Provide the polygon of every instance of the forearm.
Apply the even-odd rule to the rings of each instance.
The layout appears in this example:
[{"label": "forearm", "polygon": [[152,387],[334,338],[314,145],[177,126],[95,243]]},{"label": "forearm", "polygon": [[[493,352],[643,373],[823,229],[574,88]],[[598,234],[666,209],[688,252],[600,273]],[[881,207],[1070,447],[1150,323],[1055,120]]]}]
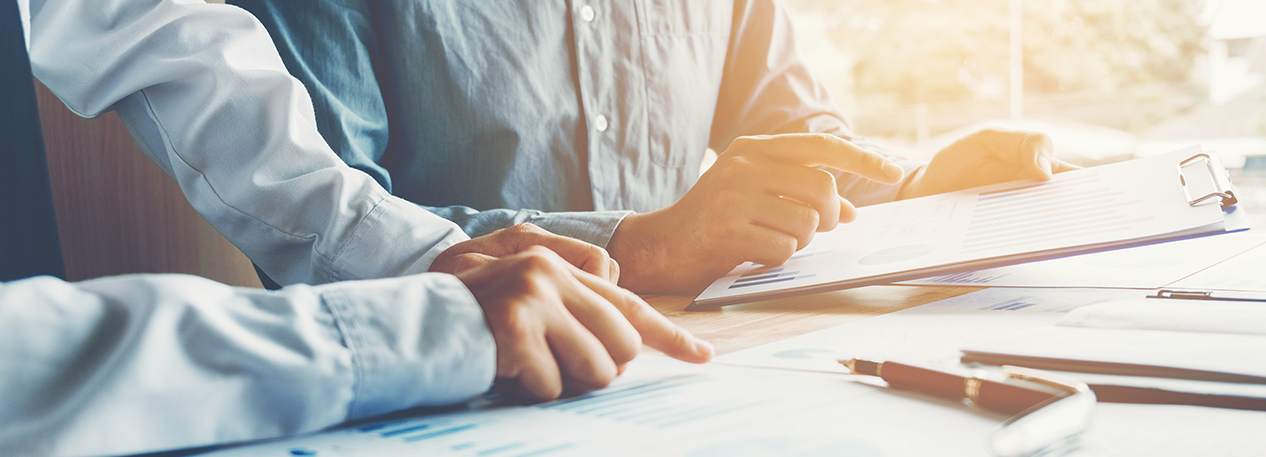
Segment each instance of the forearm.
[{"label": "forearm", "polygon": [[486,390],[492,381],[494,349],[477,304],[454,277],[435,275],[319,287],[295,286],[278,293],[233,288],[196,277],[171,275],[106,278],[76,285],[45,277],[0,285],[0,358],[6,361],[0,377],[0,453],[7,455],[78,455],[127,454],[278,437],[318,430],[352,419],[412,406],[454,403]]},{"label": "forearm", "polygon": [[287,73],[262,27],[248,14],[233,7],[154,0],[107,3],[85,0],[38,0],[32,3],[32,61],[36,75],[76,113],[91,117],[115,107],[143,149],[178,182],[194,208],[274,279],[286,284],[397,276],[425,271],[442,249],[467,238],[454,226],[385,192],[372,178],[343,164],[317,134],[310,101],[302,86]]}]

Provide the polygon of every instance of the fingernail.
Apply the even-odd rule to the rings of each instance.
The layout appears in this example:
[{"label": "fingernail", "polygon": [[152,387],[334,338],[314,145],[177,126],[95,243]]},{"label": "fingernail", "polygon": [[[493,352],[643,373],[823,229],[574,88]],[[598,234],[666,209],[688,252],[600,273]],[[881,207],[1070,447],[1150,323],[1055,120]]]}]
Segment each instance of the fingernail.
[{"label": "fingernail", "polygon": [[1047,155],[1041,154],[1037,158],[1039,168],[1046,173],[1050,173],[1051,169],[1051,160]]},{"label": "fingernail", "polygon": [[714,346],[710,343],[703,340],[696,340],[694,349],[697,354],[706,355],[712,355],[714,352]]},{"label": "fingernail", "polygon": [[883,169],[884,174],[888,177],[894,180],[900,180],[904,175],[904,170],[894,162],[885,162]]}]

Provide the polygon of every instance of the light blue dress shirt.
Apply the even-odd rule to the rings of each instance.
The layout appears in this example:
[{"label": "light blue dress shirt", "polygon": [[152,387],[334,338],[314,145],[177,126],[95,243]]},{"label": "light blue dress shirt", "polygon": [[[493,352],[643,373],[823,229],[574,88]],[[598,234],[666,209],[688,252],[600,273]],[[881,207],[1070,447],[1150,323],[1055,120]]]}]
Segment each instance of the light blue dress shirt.
[{"label": "light blue dress shirt", "polygon": [[490,388],[495,370],[495,348],[479,306],[457,278],[439,273],[408,277],[312,286],[298,285],[276,292],[230,287],[199,277],[176,275],[136,275],[71,283],[44,276],[0,285],[0,432],[0,456],[82,456],[129,454],[280,437],[319,430],[351,420],[420,405],[442,405],[466,400]]},{"label": "light blue dress shirt", "polygon": [[[394,193],[458,223],[472,236],[524,221],[603,246],[627,211],[651,211],[675,203],[697,181],[706,149],[722,151],[739,135],[824,131],[861,142],[823,86],[802,60],[786,9],[775,0],[531,0],[490,2],[477,0],[416,0],[285,2],[261,0],[229,0],[257,15],[269,30],[289,70],[305,84],[314,99],[319,130],[339,155],[352,166],[368,172]],[[843,174],[839,179],[841,194],[860,205],[892,200],[898,189]]]},{"label": "light blue dress shirt", "polygon": [[[127,454],[271,438],[314,431],[346,421],[414,406],[456,403],[488,390],[495,374],[495,345],[478,302],[456,277],[429,273],[398,278],[289,288],[277,293],[233,288],[197,277],[140,275],[71,283],[45,276],[0,284],[0,456],[63,456]],[[19,0],[34,74],[76,113],[88,117],[116,108],[146,152],[178,181],[193,206],[230,240],[284,281],[314,283],[425,272],[435,255],[467,237],[453,224],[389,194],[371,178],[343,164],[319,137],[306,92],[285,70],[262,28],[249,14],[229,6],[177,0]]]}]

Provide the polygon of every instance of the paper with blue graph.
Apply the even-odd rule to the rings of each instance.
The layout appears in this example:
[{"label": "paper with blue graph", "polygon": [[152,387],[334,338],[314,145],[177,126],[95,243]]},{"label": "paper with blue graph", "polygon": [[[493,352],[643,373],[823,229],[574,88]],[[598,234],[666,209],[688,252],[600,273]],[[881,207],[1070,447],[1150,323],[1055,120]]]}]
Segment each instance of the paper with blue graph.
[{"label": "paper with blue graph", "polygon": [[697,309],[793,295],[893,282],[1178,239],[1248,229],[1243,211],[1234,204],[1233,190],[1216,155],[1194,147],[1154,157],[1058,174],[1049,181],[1009,183],[859,208],[857,221],[817,235],[812,243],[776,268],[749,263],[740,266],[708,287],[688,309]]}]

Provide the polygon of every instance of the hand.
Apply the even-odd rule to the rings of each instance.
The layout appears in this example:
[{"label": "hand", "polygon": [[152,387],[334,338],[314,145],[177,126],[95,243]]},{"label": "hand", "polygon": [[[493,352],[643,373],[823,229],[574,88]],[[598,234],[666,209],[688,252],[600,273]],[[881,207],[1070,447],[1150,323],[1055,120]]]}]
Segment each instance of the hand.
[{"label": "hand", "polygon": [[1022,179],[1041,181],[1049,180],[1052,174],[1080,168],[1066,162],[1053,158],[1053,146],[1049,136],[1039,133],[993,129],[985,129],[967,136],[938,152],[927,166],[915,172],[899,194],[899,199],[913,198]]},{"label": "hand", "polygon": [[543,246],[553,251],[570,263],[589,273],[616,283],[619,277],[620,267],[603,248],[578,240],[554,234],[529,223],[522,223],[509,228],[502,229],[489,234],[456,244],[439,254],[430,266],[429,271],[453,274],[488,263],[496,259],[522,252],[533,246]]},{"label": "hand", "polygon": [[697,291],[746,260],[773,266],[782,263],[812,240],[814,232],[832,230],[838,223],[851,221],[857,213],[853,205],[839,196],[833,174],[814,167],[826,166],[885,183],[899,183],[904,171],[884,156],[863,150],[839,137],[821,134],[799,134],[737,138],[681,200],[663,210],[627,216],[619,225],[607,247],[625,268],[620,285],[639,292]]},{"label": "hand", "polygon": [[713,355],[713,347],[673,324],[635,295],[607,281],[580,270],[546,248],[535,246],[501,259],[489,259],[478,266],[458,272],[456,276],[466,285],[481,306],[496,344],[496,386],[510,397],[525,400],[552,400],[566,391],[585,391],[605,387],[639,352],[642,342],[680,360],[698,363],[707,362]]}]

